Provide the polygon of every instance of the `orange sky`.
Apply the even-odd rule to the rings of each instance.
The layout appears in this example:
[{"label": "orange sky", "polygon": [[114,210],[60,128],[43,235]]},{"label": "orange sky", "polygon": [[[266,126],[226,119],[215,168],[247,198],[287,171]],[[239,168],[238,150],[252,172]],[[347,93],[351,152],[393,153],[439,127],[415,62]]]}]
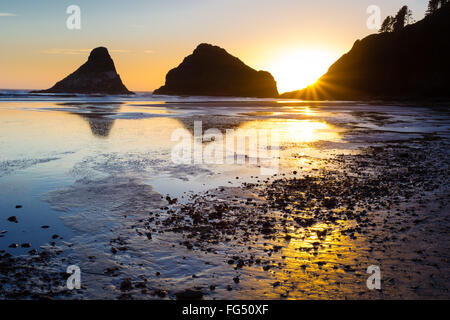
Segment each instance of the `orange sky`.
[{"label": "orange sky", "polygon": [[[209,0],[127,1],[78,1],[81,11],[81,30],[70,30],[66,29],[66,9],[70,2],[45,0],[38,2],[29,0],[0,5],[0,88],[44,89],[51,86],[85,62],[91,49],[100,46],[107,46],[126,87],[134,91],[151,91],[162,85],[167,71],[176,66],[200,43],[205,42],[221,46],[253,68],[270,71],[285,89],[300,89],[308,77],[301,77],[302,71],[325,70],[336,59],[349,50],[355,40],[374,32],[366,27],[368,1],[359,0],[327,1],[277,0],[233,0],[221,1]],[[383,16],[393,14],[404,3],[409,4],[415,14],[416,19],[422,17],[426,7],[425,0],[395,1],[379,0]],[[311,59],[320,51],[322,59]]]}]

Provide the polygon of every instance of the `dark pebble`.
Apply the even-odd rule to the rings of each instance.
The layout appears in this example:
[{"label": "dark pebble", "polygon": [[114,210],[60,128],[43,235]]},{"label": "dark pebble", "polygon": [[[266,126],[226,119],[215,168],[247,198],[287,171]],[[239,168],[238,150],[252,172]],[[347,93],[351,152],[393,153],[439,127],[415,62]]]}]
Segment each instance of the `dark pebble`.
[{"label": "dark pebble", "polygon": [[128,291],[132,289],[133,287],[131,282],[130,279],[127,279],[123,280],[120,286],[120,290],[123,291]]},{"label": "dark pebble", "polygon": [[158,289],[154,291],[155,294],[162,298],[163,298],[167,295],[167,291],[159,289]]}]

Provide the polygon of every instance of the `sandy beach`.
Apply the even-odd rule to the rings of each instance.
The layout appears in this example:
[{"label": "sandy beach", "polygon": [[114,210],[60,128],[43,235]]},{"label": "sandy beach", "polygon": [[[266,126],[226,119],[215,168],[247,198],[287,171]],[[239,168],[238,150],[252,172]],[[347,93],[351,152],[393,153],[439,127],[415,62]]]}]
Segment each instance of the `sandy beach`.
[{"label": "sandy beach", "polygon": [[[134,97],[23,98],[0,102],[0,213],[0,297],[6,299],[29,298],[76,299],[178,299],[185,298],[226,299],[448,299],[450,286],[449,239],[450,218],[449,195],[449,112],[423,105],[413,107],[354,102],[314,103],[274,99],[160,98]],[[247,160],[245,164],[176,164],[171,161],[172,131],[181,128],[193,133],[194,121],[202,120],[203,130],[215,128],[224,133],[228,129],[268,128],[280,136],[278,173],[261,176],[260,166]],[[79,265],[82,275],[82,288],[73,292],[66,288],[66,268],[70,265]],[[369,265],[379,265],[382,276],[382,290],[369,290],[366,285]],[[218,142],[203,142],[204,147]]]}]

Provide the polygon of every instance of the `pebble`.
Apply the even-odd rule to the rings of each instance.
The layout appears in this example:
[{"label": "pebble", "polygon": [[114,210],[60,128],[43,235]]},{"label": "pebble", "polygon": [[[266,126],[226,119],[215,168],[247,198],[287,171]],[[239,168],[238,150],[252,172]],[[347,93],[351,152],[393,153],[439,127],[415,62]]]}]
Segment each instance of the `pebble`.
[{"label": "pebble", "polygon": [[17,216],[12,216],[7,219],[7,220],[11,222],[18,223],[18,219]]},{"label": "pebble", "polygon": [[121,284],[120,286],[120,290],[123,291],[128,291],[132,289],[133,287],[131,282],[130,279],[124,279]]},{"label": "pebble", "polygon": [[167,295],[167,291],[160,289],[158,289],[154,291],[155,294],[162,298],[163,298]]}]

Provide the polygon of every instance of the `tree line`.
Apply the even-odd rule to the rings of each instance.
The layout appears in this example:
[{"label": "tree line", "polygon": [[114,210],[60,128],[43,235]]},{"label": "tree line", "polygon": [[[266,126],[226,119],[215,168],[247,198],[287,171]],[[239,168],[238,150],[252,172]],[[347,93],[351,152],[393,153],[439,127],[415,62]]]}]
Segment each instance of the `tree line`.
[{"label": "tree line", "polygon": [[[395,16],[387,16],[383,22],[379,31],[380,33],[389,32],[397,32],[404,28],[407,25],[411,24],[415,22],[413,18],[412,12],[407,5],[401,7]],[[446,5],[450,3],[450,0],[429,0],[428,7],[426,14],[427,16],[433,14],[441,8]]]}]

